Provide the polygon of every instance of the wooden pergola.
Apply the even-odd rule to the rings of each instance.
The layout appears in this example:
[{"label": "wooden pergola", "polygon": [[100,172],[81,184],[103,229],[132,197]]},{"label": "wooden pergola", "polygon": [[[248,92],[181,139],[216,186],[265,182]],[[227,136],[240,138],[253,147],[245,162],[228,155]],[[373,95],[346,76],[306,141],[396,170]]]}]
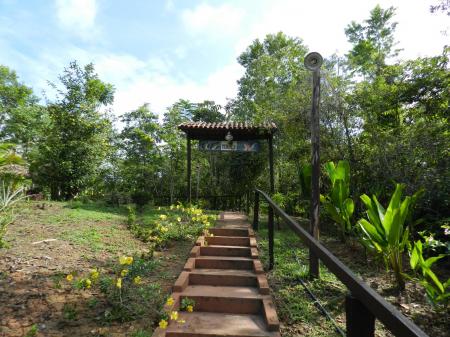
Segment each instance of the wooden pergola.
[{"label": "wooden pergola", "polygon": [[255,125],[248,123],[226,122],[217,123],[197,122],[187,122],[179,125],[177,128],[186,133],[187,145],[187,201],[191,204],[191,140],[229,141],[229,137],[234,141],[263,140],[267,140],[269,147],[270,188],[270,193],[274,194],[274,171],[273,148],[273,135],[277,130],[275,123],[263,123]]}]

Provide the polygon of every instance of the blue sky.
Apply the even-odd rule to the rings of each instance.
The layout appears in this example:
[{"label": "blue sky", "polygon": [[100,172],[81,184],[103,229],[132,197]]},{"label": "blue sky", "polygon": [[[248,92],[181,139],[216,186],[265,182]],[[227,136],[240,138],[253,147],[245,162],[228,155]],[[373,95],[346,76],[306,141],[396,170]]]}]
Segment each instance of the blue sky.
[{"label": "blue sky", "polygon": [[167,0],[52,0],[0,0],[0,64],[7,65],[17,72],[21,80],[32,87],[39,96],[43,90],[48,90],[47,80],[56,81],[58,75],[70,61],[76,59],[82,64],[93,62],[101,79],[116,85],[116,94],[113,109],[116,114],[121,114],[148,102],[155,112],[162,113],[165,108],[180,98],[196,101],[211,99],[223,104],[236,94],[236,82],[244,72],[236,61],[237,56],[256,38],[263,38],[266,34],[283,31],[289,35],[302,38],[308,47],[327,56],[335,52],[342,55],[349,49],[343,29],[352,20],[360,21],[368,17],[370,9],[378,3],[383,7],[392,6],[397,7],[397,39],[404,51],[400,54],[401,58],[435,55],[441,52],[444,45],[450,43],[450,37],[442,34],[442,30],[448,29],[449,19],[444,15],[433,15],[429,13],[430,1],[413,0],[371,1],[350,0],[332,1],[277,0],[203,1]]}]

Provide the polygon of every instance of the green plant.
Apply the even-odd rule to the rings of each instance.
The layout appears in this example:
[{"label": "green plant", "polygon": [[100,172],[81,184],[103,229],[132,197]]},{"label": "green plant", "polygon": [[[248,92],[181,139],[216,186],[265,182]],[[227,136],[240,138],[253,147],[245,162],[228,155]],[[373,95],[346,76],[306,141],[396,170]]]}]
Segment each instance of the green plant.
[{"label": "green plant", "polygon": [[[89,274],[74,278],[72,273],[67,276],[67,280],[72,284],[75,289],[87,291],[91,289],[99,289],[109,307],[104,311],[104,318],[108,321],[118,321],[123,322],[146,317],[156,319],[162,306],[163,300],[162,291],[160,285],[156,283],[145,282],[145,277],[149,275],[155,268],[157,261],[141,257],[122,256],[117,263],[112,264],[113,274],[101,274],[97,268],[92,269]],[[99,302],[91,299],[87,305],[94,306]]]},{"label": "green plant", "polygon": [[134,331],[131,335],[131,337],[151,337],[152,335],[153,334],[149,331],[141,329],[140,329],[136,331]]},{"label": "green plant", "polygon": [[63,307],[63,317],[68,320],[75,320],[77,317],[78,313],[75,306],[71,304],[67,303],[65,303]]},{"label": "green plant", "polygon": [[25,335],[25,337],[33,337],[37,335],[38,331],[38,326],[35,324],[34,323]]},{"label": "green plant", "polygon": [[423,256],[423,247],[422,242],[419,240],[415,242],[410,254],[410,264],[412,269],[419,274],[419,282],[425,289],[427,297],[433,306],[442,305],[446,307],[450,298],[450,277],[446,282],[442,283],[436,275],[431,269],[432,265],[440,259],[447,255],[443,254],[436,256],[430,257],[425,260]]},{"label": "green plant", "polygon": [[127,205],[127,224],[130,228],[136,224],[136,211],[134,206],[133,205],[129,205],[128,207]]},{"label": "green plant", "polygon": [[332,162],[325,163],[325,168],[328,176],[331,182],[331,190],[329,195],[321,195],[320,197],[321,201],[324,206],[327,213],[339,226],[339,230],[342,241],[345,241],[346,237],[352,230],[351,218],[354,211],[354,201],[349,197],[350,193],[350,167],[348,161],[339,161],[337,166]]},{"label": "green plant", "polygon": [[402,202],[402,194],[404,186],[400,184],[396,184],[395,190],[392,196],[387,210],[384,209],[375,196],[370,197],[364,194],[360,197],[367,209],[367,214],[368,220],[363,218],[358,221],[358,225],[361,231],[361,242],[367,249],[382,257],[388,270],[390,267],[393,272],[398,286],[401,291],[405,288],[405,284],[402,263],[402,255],[409,242],[408,240],[409,230],[405,226],[405,221],[410,211],[410,203],[411,197],[407,196]]}]

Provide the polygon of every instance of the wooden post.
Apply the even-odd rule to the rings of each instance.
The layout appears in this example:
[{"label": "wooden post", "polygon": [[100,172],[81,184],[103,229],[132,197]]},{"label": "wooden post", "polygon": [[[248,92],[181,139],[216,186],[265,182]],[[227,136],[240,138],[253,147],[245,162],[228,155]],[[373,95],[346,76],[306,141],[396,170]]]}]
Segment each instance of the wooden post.
[{"label": "wooden post", "polygon": [[[269,204],[268,213],[268,228],[269,250],[269,270],[273,269],[274,263],[274,213],[273,209]],[[273,197],[274,191],[274,169],[273,146],[273,137],[271,134],[268,140],[269,146],[269,160],[270,182],[270,196]]]},{"label": "wooden post", "polygon": [[273,197],[274,191],[274,167],[273,148],[273,137],[271,134],[268,140],[269,148],[269,161],[270,181],[270,196]]},{"label": "wooden post", "polygon": [[187,136],[187,202],[190,206],[191,202],[191,140],[189,136]]},{"label": "wooden post", "polygon": [[347,337],[374,337],[375,327],[375,318],[373,314],[357,299],[350,294],[347,295],[345,300],[346,318],[346,325]]},{"label": "wooden post", "polygon": [[[312,193],[311,198],[310,221],[310,234],[317,240],[319,240],[319,217],[320,195],[320,187],[319,183],[320,173],[320,155],[319,151],[320,147],[320,134],[319,113],[320,91],[320,67],[323,60],[320,54],[313,52],[305,56],[305,67],[313,71],[313,91],[311,115],[310,124],[311,124],[312,166],[311,189]],[[309,254],[309,273],[311,278],[320,278],[319,267],[319,259],[310,249]]]},{"label": "wooden post", "polygon": [[259,226],[259,194],[256,190],[254,193],[254,213],[253,224],[253,228],[254,230],[258,230]]}]

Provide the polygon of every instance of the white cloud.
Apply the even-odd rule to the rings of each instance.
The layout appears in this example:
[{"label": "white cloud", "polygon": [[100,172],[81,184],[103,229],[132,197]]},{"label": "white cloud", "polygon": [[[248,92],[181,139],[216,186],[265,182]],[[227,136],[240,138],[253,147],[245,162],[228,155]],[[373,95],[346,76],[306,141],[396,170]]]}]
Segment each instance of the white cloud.
[{"label": "white cloud", "polygon": [[98,7],[96,0],[56,0],[56,12],[59,24],[71,32],[83,38],[89,38],[96,34],[95,23]]},{"label": "white cloud", "polygon": [[344,32],[345,27],[352,21],[361,22],[369,17],[369,13],[378,3],[383,9],[392,6],[397,8],[396,14],[393,20],[399,23],[395,34],[396,40],[400,41],[399,47],[405,49],[400,56],[404,58],[413,58],[419,56],[432,56],[440,53],[444,44],[449,44],[448,38],[439,32],[448,27],[448,18],[444,15],[433,15],[429,13],[429,4],[424,2],[405,0],[331,1],[313,2],[315,1],[279,0],[275,2],[268,1],[262,10],[260,15],[257,19],[253,18],[247,33],[242,35],[235,45],[235,50],[237,54],[242,52],[256,38],[263,39],[267,34],[282,31],[288,35],[302,38],[307,46],[312,50],[320,52],[323,56],[328,56],[336,52],[341,55],[346,53],[350,47]]},{"label": "white cloud", "polygon": [[191,33],[196,34],[216,34],[227,35],[238,32],[240,29],[241,24],[244,17],[244,11],[240,8],[225,4],[215,7],[205,3],[203,3],[192,9],[186,9],[181,14],[182,21]]}]

